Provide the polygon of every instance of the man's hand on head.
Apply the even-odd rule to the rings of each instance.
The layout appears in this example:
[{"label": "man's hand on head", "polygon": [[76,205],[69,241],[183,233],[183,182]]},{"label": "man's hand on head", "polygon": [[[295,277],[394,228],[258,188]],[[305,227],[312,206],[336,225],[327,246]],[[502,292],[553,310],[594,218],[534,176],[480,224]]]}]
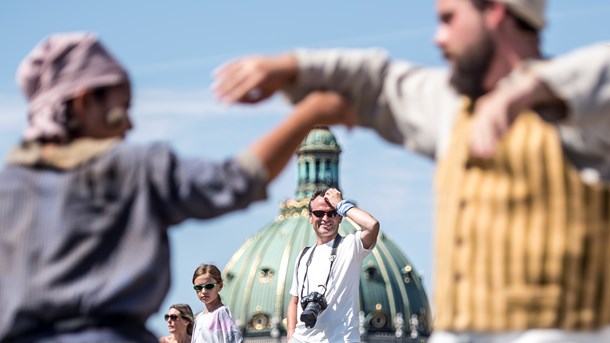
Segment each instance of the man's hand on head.
[{"label": "man's hand on head", "polygon": [[331,189],[327,190],[324,196],[325,201],[331,206],[336,209],[337,206],[339,202],[343,200],[342,195],[340,191],[334,188],[329,188]]}]

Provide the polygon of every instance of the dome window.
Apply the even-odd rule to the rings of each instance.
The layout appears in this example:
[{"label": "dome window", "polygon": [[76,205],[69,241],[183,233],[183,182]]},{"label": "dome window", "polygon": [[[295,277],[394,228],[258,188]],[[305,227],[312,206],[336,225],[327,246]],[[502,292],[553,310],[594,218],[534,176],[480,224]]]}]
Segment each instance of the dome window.
[{"label": "dome window", "polygon": [[268,328],[269,324],[269,320],[267,316],[262,313],[258,313],[253,316],[250,324],[255,330],[260,331],[265,329]]},{"label": "dome window", "polygon": [[376,329],[382,329],[386,326],[387,322],[387,316],[382,309],[382,305],[380,304],[376,304],[375,308],[377,309],[371,313],[370,313],[368,317],[369,319],[368,321],[371,326]]},{"label": "dome window", "polygon": [[412,266],[408,265],[406,265],[403,269],[402,271],[404,276],[403,279],[403,281],[407,284],[409,284],[410,283],[412,279],[412,275],[411,274],[413,269]]},{"label": "dome window", "polygon": [[373,265],[369,265],[365,270],[367,278],[371,280],[376,279],[377,275],[377,268]]},{"label": "dome window", "polygon": [[385,327],[387,320],[387,319],[386,315],[382,312],[378,312],[373,314],[371,319],[370,322],[373,327],[377,329],[380,329]]},{"label": "dome window", "polygon": [[259,272],[259,279],[261,283],[266,283],[270,282],[273,278],[274,272],[271,268],[265,267],[263,267]]},{"label": "dome window", "polygon": [[235,278],[235,276],[232,272],[228,272],[225,276],[225,280],[230,282],[231,281]]}]

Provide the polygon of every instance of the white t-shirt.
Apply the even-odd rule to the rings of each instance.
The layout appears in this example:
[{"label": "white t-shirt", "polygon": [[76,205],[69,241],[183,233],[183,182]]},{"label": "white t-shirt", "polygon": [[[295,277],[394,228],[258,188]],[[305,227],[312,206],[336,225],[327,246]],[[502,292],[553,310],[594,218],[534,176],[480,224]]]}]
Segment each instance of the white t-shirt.
[{"label": "white t-shirt", "polygon": [[241,333],[235,324],[234,320],[228,307],[223,305],[212,312],[200,312],[195,318],[191,343],[233,343],[244,342]]},{"label": "white t-shirt", "polygon": [[[337,248],[337,254],[328,283],[328,289],[325,295],[328,307],[320,313],[313,328],[308,329],[300,319],[302,308],[300,304],[301,298],[301,291],[304,284],[303,297],[314,291],[321,293],[324,291],[317,285],[325,285],[328,274],[333,241],[320,245],[315,248],[311,247],[302,257],[298,267],[298,279],[297,281],[296,265],[290,294],[298,297],[297,312],[297,323],[293,338],[303,342],[361,342],[358,327],[359,297],[359,286],[362,261],[371,251],[364,248],[360,237],[361,231],[345,236]],[[305,275],[307,262],[313,250],[313,255],[305,283],[303,281]]]}]

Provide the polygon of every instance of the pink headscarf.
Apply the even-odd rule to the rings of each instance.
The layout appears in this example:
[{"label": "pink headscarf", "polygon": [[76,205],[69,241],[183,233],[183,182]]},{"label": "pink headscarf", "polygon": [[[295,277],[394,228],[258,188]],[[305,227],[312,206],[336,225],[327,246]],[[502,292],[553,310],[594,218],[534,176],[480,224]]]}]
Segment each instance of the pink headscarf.
[{"label": "pink headscarf", "polygon": [[68,132],[68,120],[65,106],[65,102],[73,98],[79,91],[129,82],[129,78],[127,72],[113,56],[107,51],[94,34],[88,33],[69,33],[50,36],[37,45],[21,63],[17,72],[17,82],[27,98],[29,103],[28,116],[28,125],[24,131],[23,136],[24,141],[49,140],[66,141],[70,139]]}]

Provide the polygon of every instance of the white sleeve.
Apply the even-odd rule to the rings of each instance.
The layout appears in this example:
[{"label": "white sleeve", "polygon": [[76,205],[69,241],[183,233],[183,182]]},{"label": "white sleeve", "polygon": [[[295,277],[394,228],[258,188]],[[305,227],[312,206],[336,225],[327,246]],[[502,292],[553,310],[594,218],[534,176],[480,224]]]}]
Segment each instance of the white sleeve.
[{"label": "white sleeve", "polygon": [[604,44],[578,49],[568,54],[549,60],[537,62],[533,67],[533,71],[550,89],[556,96],[564,101],[568,108],[568,123],[580,126],[595,123],[610,123],[610,45]]},{"label": "white sleeve", "polygon": [[361,262],[374,248],[376,244],[376,243],[371,246],[370,249],[365,249],[362,242],[361,237],[362,230],[357,230],[353,235],[354,240],[353,244],[354,246],[355,256],[359,256],[358,257]]},{"label": "white sleeve", "polygon": [[299,295],[298,288],[297,271],[299,264],[299,260],[303,255],[302,250],[296,258],[293,273],[292,284],[290,290],[290,295],[298,297]]},{"label": "white sleeve", "polygon": [[582,48],[551,60],[535,62],[531,64],[531,71],[547,85],[553,94],[564,101],[568,111],[566,119],[557,123],[563,146],[568,157],[579,170],[584,181],[594,183],[602,181],[610,184],[610,107],[610,45],[606,44]]}]

